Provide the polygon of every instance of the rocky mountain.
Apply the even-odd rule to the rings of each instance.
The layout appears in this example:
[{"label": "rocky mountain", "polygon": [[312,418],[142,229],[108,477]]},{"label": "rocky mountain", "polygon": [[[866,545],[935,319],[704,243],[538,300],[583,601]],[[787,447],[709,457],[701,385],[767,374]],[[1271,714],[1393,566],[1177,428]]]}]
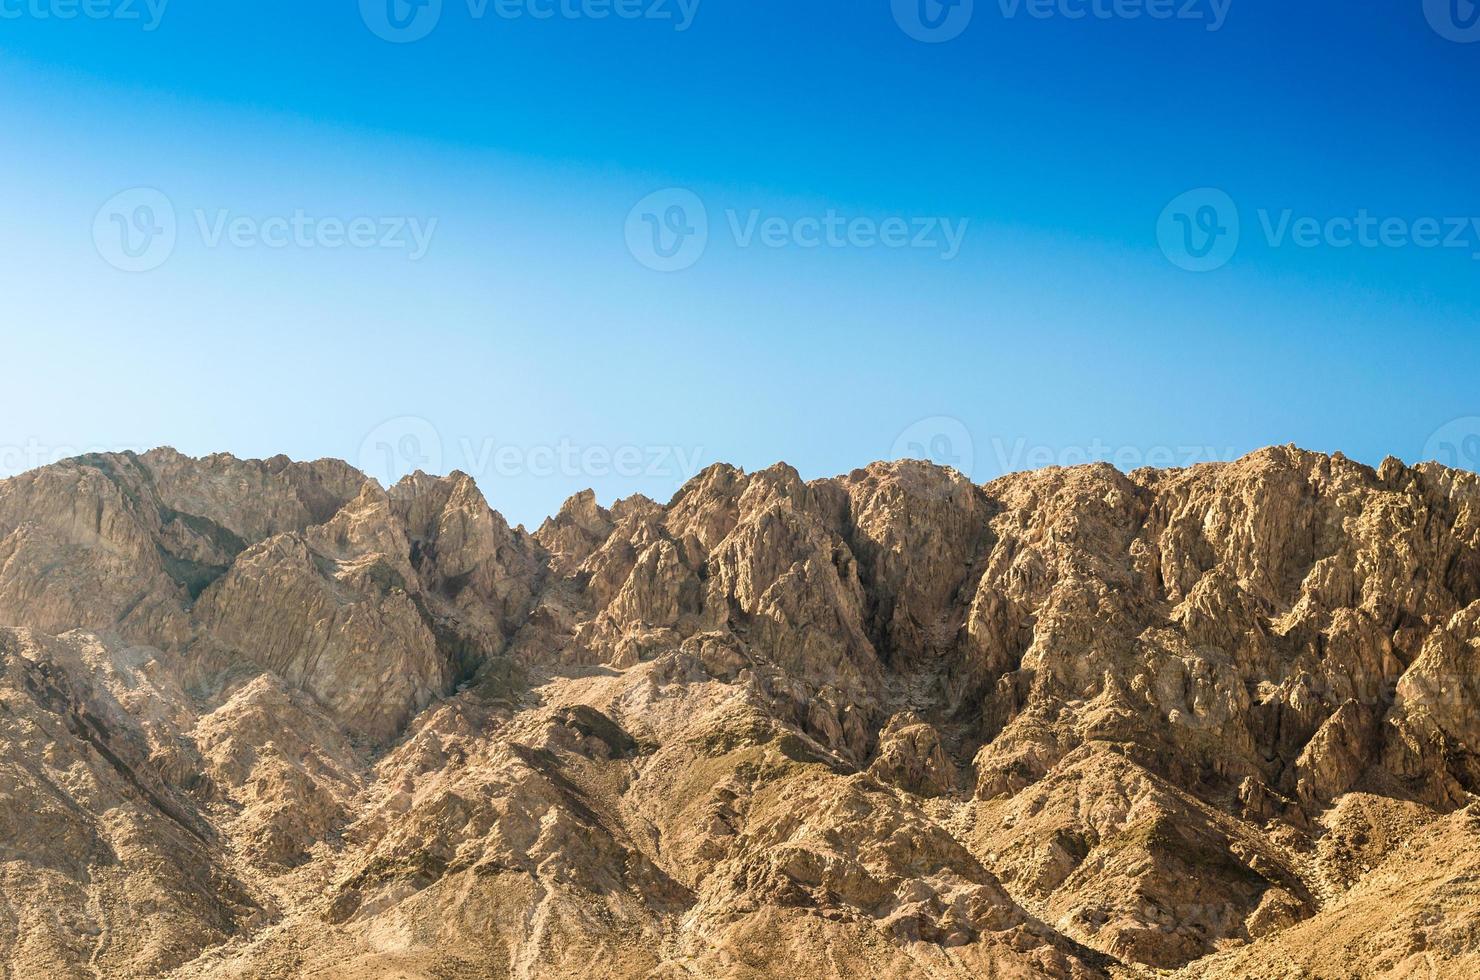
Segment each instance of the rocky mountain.
[{"label": "rocky mountain", "polygon": [[751,475],[724,465],[704,470],[665,506],[638,496],[604,507],[585,492],[533,533],[508,526],[465,475],[410,477],[387,490],[342,463],[184,457],[170,450],[77,458],[0,483],[0,974],[8,978],[896,977],[1471,978],[1480,964],[1480,478],[1433,464],[1368,466],[1288,447],[1185,470],[1044,469],[977,486],[950,470],[904,461],[807,483],[784,464]]}]

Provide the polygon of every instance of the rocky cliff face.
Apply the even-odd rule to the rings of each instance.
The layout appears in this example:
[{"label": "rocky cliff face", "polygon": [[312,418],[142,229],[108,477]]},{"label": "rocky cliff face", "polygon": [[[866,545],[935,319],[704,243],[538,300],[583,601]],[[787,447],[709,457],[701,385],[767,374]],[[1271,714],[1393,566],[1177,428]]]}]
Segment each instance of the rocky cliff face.
[{"label": "rocky cliff face", "polygon": [[716,465],[662,505],[638,496],[606,507],[580,494],[532,535],[502,521],[466,476],[413,476],[386,490],[341,463],[185,458],[171,451],[74,459],[0,484],[0,960],[14,977],[887,976],[905,977],[1356,976],[1470,977],[1480,972],[1480,914],[1470,864],[1480,842],[1480,478],[1434,466],[1364,465],[1280,447],[1225,465],[1123,474],[1103,465],[1018,474],[981,486],[924,463],[877,464],[836,479],[805,482],[786,465],[751,474]]}]

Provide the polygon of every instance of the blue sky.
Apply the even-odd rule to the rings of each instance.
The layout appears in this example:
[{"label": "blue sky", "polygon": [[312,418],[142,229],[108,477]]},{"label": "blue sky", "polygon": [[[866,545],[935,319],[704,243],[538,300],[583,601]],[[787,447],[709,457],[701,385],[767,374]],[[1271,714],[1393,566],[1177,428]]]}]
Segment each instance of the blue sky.
[{"label": "blue sky", "polygon": [[[1480,465],[1480,109],[1480,32],[1463,0],[1371,0],[1293,5],[1264,0],[982,0],[950,8],[919,0],[449,0],[417,10],[400,0],[252,3],[125,0],[75,0],[0,0],[0,159],[11,191],[0,220],[8,376],[0,387],[0,470],[69,450],[172,445],[191,453],[346,457],[386,480],[413,464],[470,471],[510,519],[534,524],[576,489],[666,498],[694,468],[721,459],[754,469],[783,458],[811,478],[922,451],[985,478],[1046,462],[1188,463],[1288,441],[1376,463],[1386,454]],[[387,42],[388,11],[426,36]]]}]

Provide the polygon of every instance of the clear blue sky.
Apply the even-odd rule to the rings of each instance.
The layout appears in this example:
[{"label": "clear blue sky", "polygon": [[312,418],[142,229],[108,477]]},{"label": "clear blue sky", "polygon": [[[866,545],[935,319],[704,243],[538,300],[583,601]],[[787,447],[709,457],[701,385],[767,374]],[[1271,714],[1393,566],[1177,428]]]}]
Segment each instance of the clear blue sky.
[{"label": "clear blue sky", "polygon": [[[5,468],[63,448],[174,446],[189,453],[347,457],[386,478],[409,459],[473,472],[496,508],[532,524],[586,485],[606,501],[638,490],[665,499],[694,466],[722,459],[753,469],[782,458],[815,477],[918,449],[959,463],[978,479],[1052,460],[1183,461],[1289,442],[1372,461],[1447,453],[1474,466],[1480,453],[1480,220],[1480,124],[1480,49],[1461,20],[1444,27],[1444,0],[1175,1],[1198,19],[1114,16],[1113,0],[1059,0],[1030,12],[1031,0],[974,0],[973,8],[925,6],[960,35],[925,44],[914,0],[665,0],[469,0],[442,0],[439,10],[377,0],[186,2],[88,0],[106,18],[62,17],[82,0],[3,0],[0,4],[0,162],[9,186],[0,220],[6,375],[0,393]],[[634,213],[639,200],[673,187],[704,204],[708,245],[685,269],[657,272],[643,235],[668,232],[671,196]],[[1204,273],[1166,242],[1229,228],[1195,196],[1178,225],[1168,202],[1199,187],[1222,190],[1239,218],[1237,250]],[[876,223],[900,217],[926,247],[887,247],[865,232],[804,248],[829,216]],[[121,238],[161,229],[160,194],[177,227],[156,267],[129,272]],[[1355,243],[1339,228],[1296,237],[1293,221],[1398,221],[1386,239]],[[375,247],[325,247],[354,218],[369,219]],[[429,33],[405,44],[383,40],[389,10]],[[1419,247],[1434,220],[1457,247]],[[163,238],[127,239],[150,266]],[[770,247],[758,228],[770,218],[784,247]],[[654,17],[592,17],[617,5]],[[940,228],[966,228],[949,256]]]}]

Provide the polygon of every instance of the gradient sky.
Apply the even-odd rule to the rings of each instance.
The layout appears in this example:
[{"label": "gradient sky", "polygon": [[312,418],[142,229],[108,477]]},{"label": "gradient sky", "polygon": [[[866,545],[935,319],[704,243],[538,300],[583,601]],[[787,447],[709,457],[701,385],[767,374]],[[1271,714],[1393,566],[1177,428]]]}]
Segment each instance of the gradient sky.
[{"label": "gradient sky", "polygon": [[[443,0],[436,25],[422,40],[390,44],[370,29],[387,0],[171,2],[155,22],[147,0],[87,0],[104,18],[67,17],[83,0],[0,0],[0,162],[10,191],[0,217],[5,379],[0,386],[0,468],[12,472],[51,454],[169,444],[189,453],[345,457],[387,480],[412,464],[469,471],[510,520],[533,524],[586,485],[605,502],[639,490],[664,500],[696,467],[721,459],[754,469],[784,458],[809,478],[922,451],[984,478],[1048,462],[1185,463],[1287,442],[1376,463],[1385,455],[1480,465],[1480,46],[1443,0],[1175,1],[1197,19],[1128,18],[1131,0],[976,0],[958,37],[923,44],[913,0],[701,0],[682,31],[679,0],[564,0],[488,0]],[[966,223],[958,255],[935,248],[742,244],[728,213],[800,228],[825,217]],[[628,247],[638,201],[673,187],[698,197],[708,218],[708,246],[688,269],[655,272]],[[1201,187],[1224,191],[1240,222],[1236,252],[1207,273],[1163,250],[1174,198]],[[321,220],[411,220],[432,233],[424,256],[389,247],[266,246],[250,236],[296,214]],[[147,272],[116,269],[118,225],[136,218],[140,187],[162,194],[178,225],[168,257]],[[1340,246],[1342,231],[1270,240],[1285,211],[1291,221],[1370,218],[1398,222],[1383,241]],[[210,239],[210,227],[241,218],[245,245]],[[590,16],[617,3],[670,19]],[[1457,247],[1419,247],[1429,218]],[[1205,193],[1185,213],[1203,229]]]}]

